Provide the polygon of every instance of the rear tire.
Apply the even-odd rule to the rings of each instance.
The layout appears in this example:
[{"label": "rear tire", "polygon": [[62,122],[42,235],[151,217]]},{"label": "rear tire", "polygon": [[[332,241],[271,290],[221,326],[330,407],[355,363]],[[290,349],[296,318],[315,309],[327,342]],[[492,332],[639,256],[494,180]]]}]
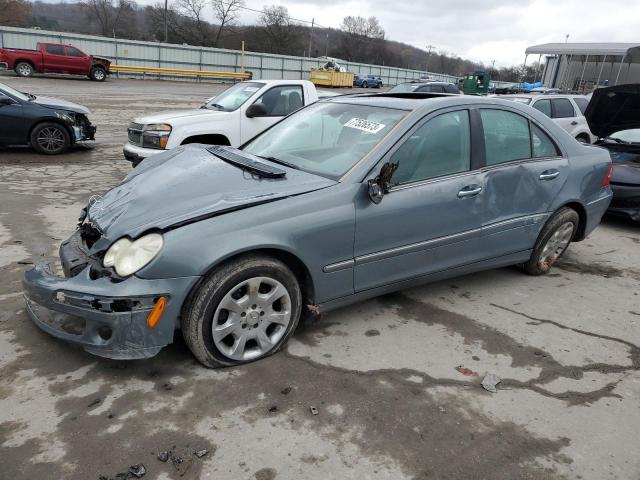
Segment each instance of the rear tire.
[{"label": "rear tire", "polygon": [[18,62],[15,66],[14,70],[17,75],[23,77],[29,77],[33,76],[34,70],[33,66],[29,63],[27,62]]},{"label": "rear tire", "polygon": [[365,81],[366,82],[362,82],[362,88],[368,88],[368,83]]},{"label": "rear tire", "polygon": [[35,126],[30,135],[30,142],[33,149],[40,154],[53,155],[64,153],[71,146],[71,138],[69,133],[65,127],[57,123],[51,122],[44,122]]},{"label": "rear tire", "polygon": [[296,328],[300,319],[302,298],[299,284],[295,276],[285,264],[276,259],[264,255],[250,254],[231,261],[218,268],[207,277],[185,305],[181,321],[181,328],[186,343],[196,358],[205,366],[213,368],[243,364],[266,357],[280,350]]},{"label": "rear tire", "polygon": [[89,76],[91,80],[99,82],[103,82],[106,79],[107,75],[106,70],[102,67],[92,67]]},{"label": "rear tire", "polygon": [[529,261],[523,265],[524,271],[530,275],[535,276],[545,274],[550,270],[552,266],[564,253],[577,232],[579,224],[579,214],[574,210],[567,207],[563,207],[554,214],[547,222],[540,233],[534,247]]},{"label": "rear tire", "polygon": [[581,135],[583,134],[576,136],[576,140],[581,143],[586,144],[590,144],[590,139],[585,135]]}]

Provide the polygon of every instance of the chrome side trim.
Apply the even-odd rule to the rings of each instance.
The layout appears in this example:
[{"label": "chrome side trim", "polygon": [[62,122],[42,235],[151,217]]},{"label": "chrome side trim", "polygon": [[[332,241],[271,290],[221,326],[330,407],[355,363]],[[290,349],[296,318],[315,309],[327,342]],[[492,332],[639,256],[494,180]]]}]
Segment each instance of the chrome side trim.
[{"label": "chrome side trim", "polygon": [[416,243],[406,245],[368,254],[362,255],[355,258],[355,266],[371,262],[404,254],[444,245],[450,243],[460,242],[473,237],[481,232],[481,228],[471,230],[467,231]]},{"label": "chrome side trim", "polygon": [[588,203],[587,202],[587,206],[591,206],[592,205],[606,200],[610,200],[613,195],[614,194],[610,193],[600,198],[594,200]]},{"label": "chrome side trim", "polygon": [[323,267],[323,272],[327,273],[331,273],[337,271],[347,269],[353,267],[355,263],[355,259],[351,259],[343,261],[327,265]]}]

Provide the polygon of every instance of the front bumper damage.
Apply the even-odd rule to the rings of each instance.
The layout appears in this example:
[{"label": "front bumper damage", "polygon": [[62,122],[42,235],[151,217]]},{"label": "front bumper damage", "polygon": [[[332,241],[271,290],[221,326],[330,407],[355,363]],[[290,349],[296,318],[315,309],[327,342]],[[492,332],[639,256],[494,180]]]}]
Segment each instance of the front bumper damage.
[{"label": "front bumper damage", "polygon": [[[122,360],[147,358],[156,355],[163,347],[172,342],[175,329],[178,325],[182,303],[200,277],[184,277],[149,280],[132,276],[125,279],[117,279],[104,275],[96,275],[95,262],[87,255],[85,259],[77,241],[80,235],[78,230],[61,248],[61,260],[66,277],[55,275],[48,264],[40,264],[25,273],[23,284],[27,312],[37,326],[52,336],[81,345],[87,352],[103,357]],[[147,317],[160,297],[166,297],[165,311],[155,328],[147,327]]]},{"label": "front bumper damage", "polygon": [[86,116],[82,115],[78,115],[75,122],[70,126],[73,133],[74,139],[74,143],[86,141],[91,141],[95,140],[95,136],[97,129],[89,120]]}]

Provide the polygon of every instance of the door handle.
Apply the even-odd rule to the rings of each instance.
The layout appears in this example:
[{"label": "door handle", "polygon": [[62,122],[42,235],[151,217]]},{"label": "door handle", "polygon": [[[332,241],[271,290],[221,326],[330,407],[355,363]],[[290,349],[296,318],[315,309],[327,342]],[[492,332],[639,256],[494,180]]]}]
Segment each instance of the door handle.
[{"label": "door handle", "polygon": [[482,187],[478,185],[469,185],[460,190],[457,195],[459,199],[460,198],[470,197],[478,195],[482,190]]},{"label": "door handle", "polygon": [[550,180],[554,179],[559,176],[560,172],[557,170],[553,169],[551,170],[547,170],[540,174],[539,179],[542,180]]},{"label": "door handle", "polygon": [[576,124],[577,126],[578,122],[574,120],[574,121],[571,122],[571,125],[575,126]]}]

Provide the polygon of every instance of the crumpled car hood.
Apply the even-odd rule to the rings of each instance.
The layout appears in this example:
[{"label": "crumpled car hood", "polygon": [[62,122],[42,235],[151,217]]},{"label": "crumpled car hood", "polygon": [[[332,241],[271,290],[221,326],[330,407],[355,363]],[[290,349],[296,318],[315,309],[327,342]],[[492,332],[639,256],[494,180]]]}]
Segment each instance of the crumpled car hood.
[{"label": "crumpled car hood", "polygon": [[48,108],[60,109],[65,110],[72,111],[77,113],[81,113],[86,115],[90,113],[89,109],[81,105],[75,104],[75,103],[56,98],[43,96],[37,96],[33,102]]},{"label": "crumpled car hood", "polygon": [[203,218],[328,187],[338,182],[326,178],[275,164],[287,172],[285,178],[264,178],[250,173],[220,159],[208,152],[204,146],[195,144],[184,146],[147,158],[117,186],[100,197],[93,197],[87,212],[89,221],[100,230],[107,239],[113,241],[123,236],[136,237],[148,230],[174,227]]},{"label": "crumpled car hood", "polygon": [[640,128],[640,84],[628,84],[596,89],[593,94],[585,112],[585,116],[592,133],[600,138],[605,138],[614,133],[624,130]]},{"label": "crumpled car hood", "polygon": [[[134,122],[142,124],[166,123],[178,119],[189,117],[196,117],[199,122],[206,121],[224,120],[228,115],[229,112],[227,112],[199,108],[195,109],[189,109],[169,111],[159,112],[158,113],[136,118]],[[203,119],[204,115],[208,117],[207,119]]]}]

